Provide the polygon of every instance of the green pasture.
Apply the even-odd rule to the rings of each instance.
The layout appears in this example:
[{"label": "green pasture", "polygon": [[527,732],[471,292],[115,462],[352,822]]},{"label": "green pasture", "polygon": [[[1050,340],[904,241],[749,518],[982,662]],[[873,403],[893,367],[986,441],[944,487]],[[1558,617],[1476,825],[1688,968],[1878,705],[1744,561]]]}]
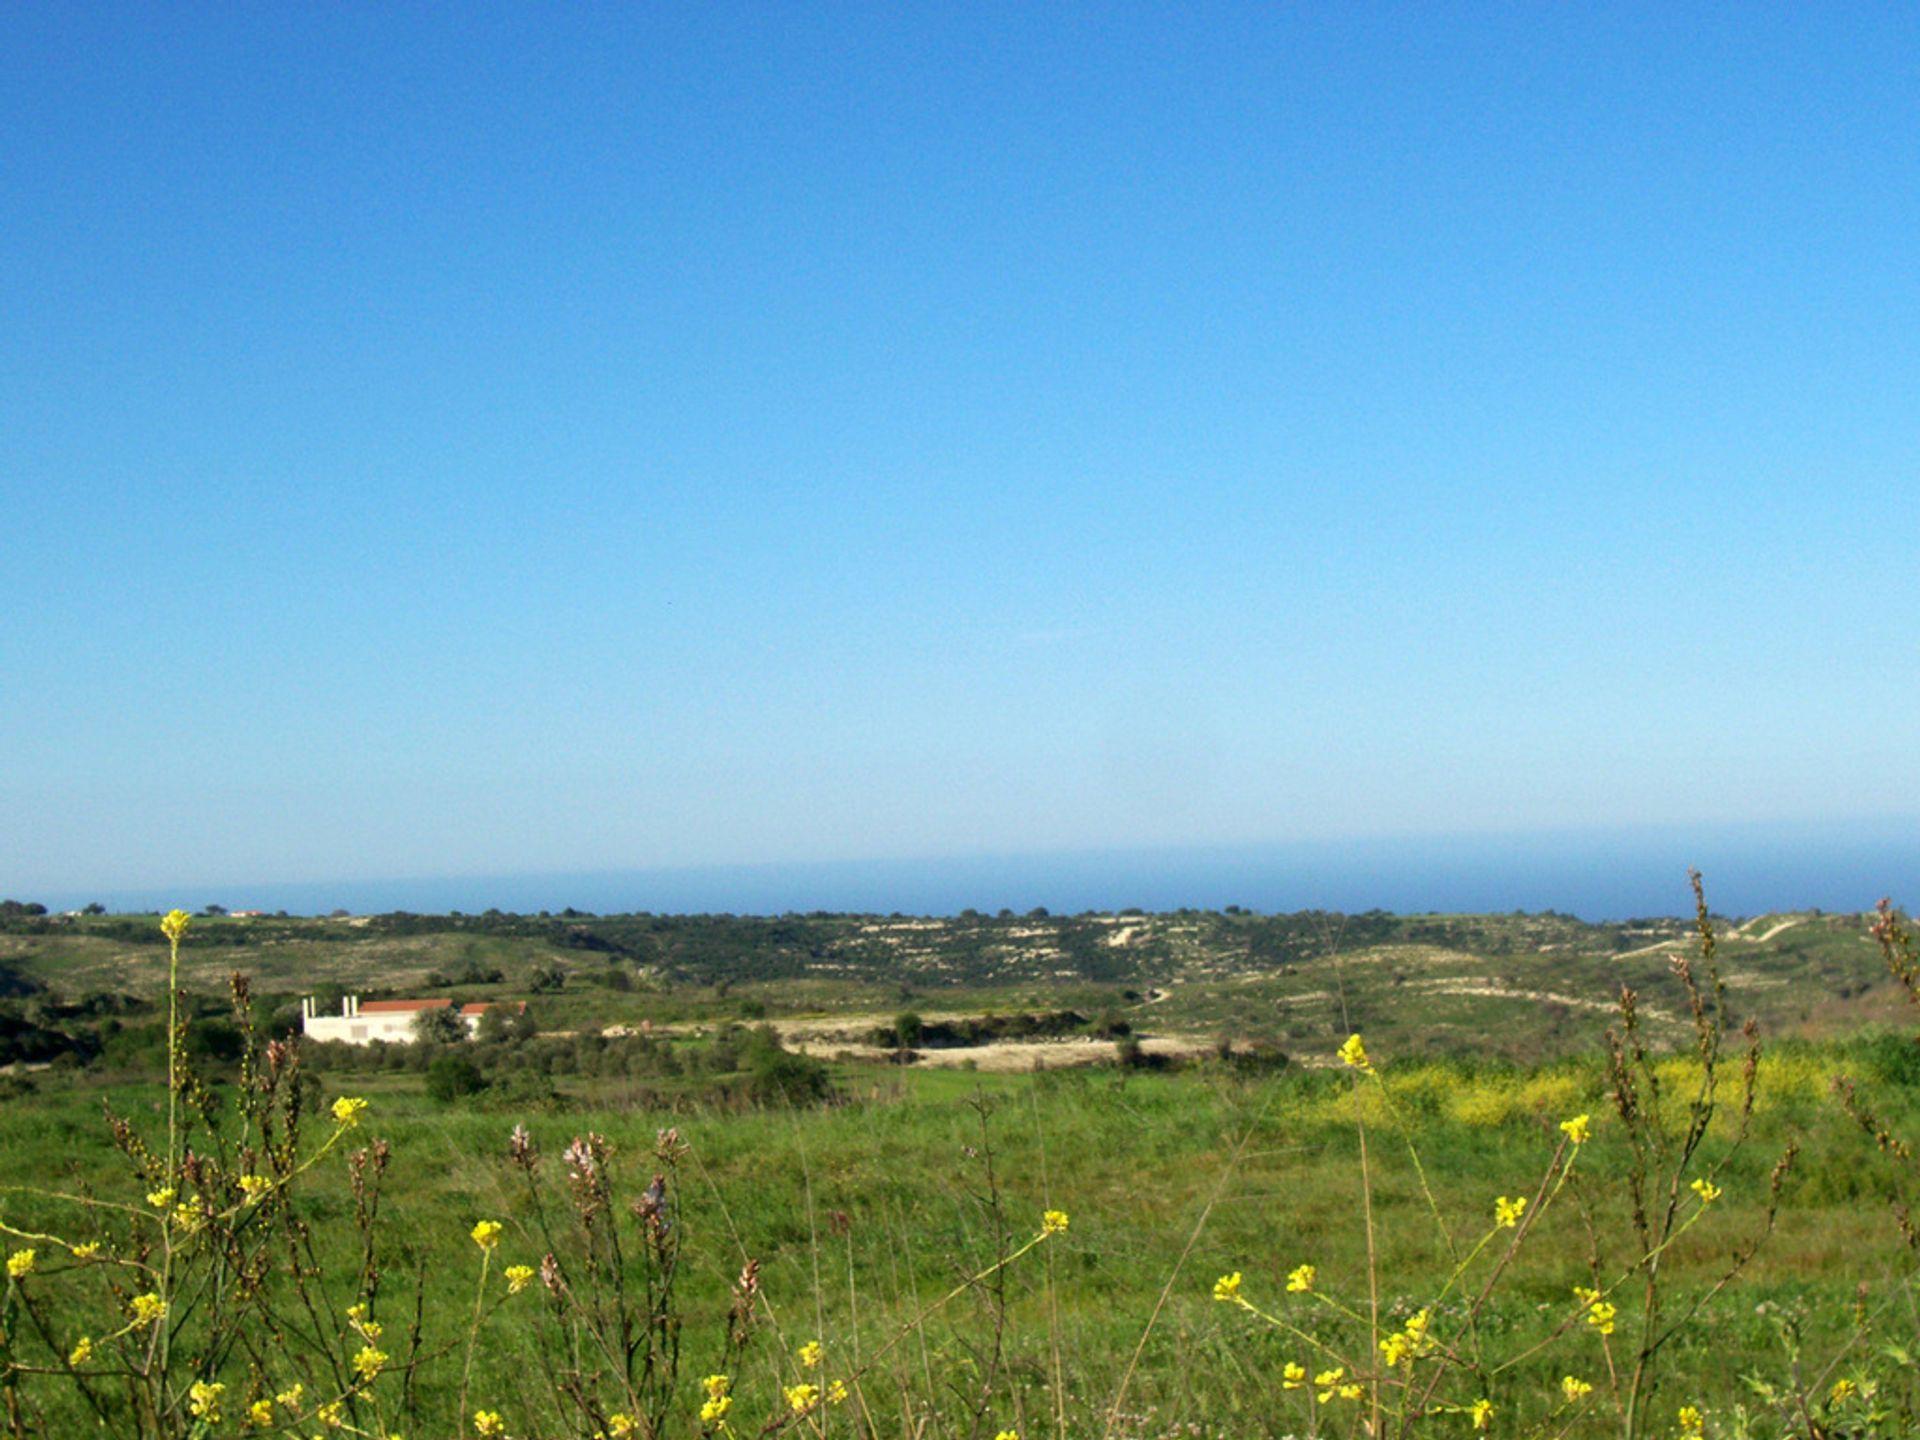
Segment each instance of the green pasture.
[{"label": "green pasture", "polygon": [[[1094,1069],[1015,1076],[841,1068],[838,1105],[797,1110],[631,1109],[619,1082],[573,1084],[561,1113],[432,1105],[409,1073],[337,1077],[371,1102],[364,1133],[393,1145],[379,1220],[388,1247],[374,1312],[391,1326],[409,1322],[418,1296],[429,1348],[464,1334],[481,1258],[468,1233],[483,1218],[508,1227],[496,1264],[538,1263],[542,1247],[526,1182],[504,1159],[510,1126],[524,1121],[543,1151],[540,1174],[549,1205],[565,1210],[563,1147],[588,1129],[611,1140],[629,1196],[652,1180],[657,1130],[673,1124],[689,1144],[671,1201],[683,1243],[683,1382],[689,1416],[719,1344],[728,1287],[748,1258],[761,1262],[766,1310],[735,1393],[752,1426],[781,1412],[780,1386],[802,1379],[792,1351],[818,1337],[832,1374],[845,1376],[944,1293],[962,1291],[866,1373],[858,1389],[880,1434],[1052,1433],[1063,1410],[1069,1434],[1304,1434],[1311,1410],[1278,1379],[1288,1359],[1317,1363],[1303,1343],[1210,1296],[1215,1277],[1235,1270],[1260,1308],[1348,1347],[1365,1341],[1327,1307],[1285,1290],[1289,1271],[1310,1262],[1326,1295],[1362,1312],[1369,1304],[1358,1119],[1365,1122],[1382,1313],[1397,1323],[1439,1294],[1453,1266],[1408,1147],[1415,1147],[1452,1244],[1465,1251],[1491,1228],[1495,1196],[1533,1194],[1569,1113],[1591,1112],[1595,1131],[1562,1198],[1531,1233],[1477,1327],[1488,1350],[1517,1352],[1554,1331],[1577,1285],[1624,1270],[1635,1257],[1618,1204],[1624,1155],[1598,1067],[1387,1063],[1387,1104],[1335,1070],[1245,1080],[1208,1066],[1176,1074]],[[1696,1403],[1721,1416],[1756,1401],[1744,1378],[1783,1370],[1782,1322],[1796,1326],[1803,1365],[1862,1365],[1861,1314],[1913,1342],[1911,1260],[1888,1211],[1897,1176],[1827,1097],[1831,1074],[1852,1070],[1894,1128],[1920,1134],[1897,1040],[1870,1045],[1784,1046],[1764,1062],[1753,1133],[1740,1145],[1724,1124],[1703,1150],[1725,1194],[1664,1259],[1672,1295],[1700,1297],[1725,1274],[1731,1254],[1764,1228],[1769,1170],[1789,1142],[1802,1151],[1782,1190],[1776,1233],[1676,1342],[1659,1404]],[[104,1136],[103,1108],[159,1128],[160,1088],[71,1084],[0,1105],[0,1149],[7,1184],[136,1199],[137,1185]],[[537,1287],[490,1312],[476,1352],[472,1403],[502,1412],[520,1434],[541,1433]],[[1491,1397],[1506,1418],[1545,1421],[1563,1373],[1597,1378],[1607,1362],[1598,1337],[1580,1326],[1501,1376]],[[329,1158],[299,1201],[321,1245],[323,1285],[335,1313],[355,1301],[359,1259],[342,1159]],[[15,1228],[92,1239],[73,1207],[10,1188],[0,1218]],[[979,1287],[963,1282],[1030,1237],[1050,1207],[1069,1212],[1071,1228]],[[458,1367],[446,1360],[422,1373],[422,1404],[446,1413]],[[88,1327],[85,1279],[73,1277],[72,1327]]]}]

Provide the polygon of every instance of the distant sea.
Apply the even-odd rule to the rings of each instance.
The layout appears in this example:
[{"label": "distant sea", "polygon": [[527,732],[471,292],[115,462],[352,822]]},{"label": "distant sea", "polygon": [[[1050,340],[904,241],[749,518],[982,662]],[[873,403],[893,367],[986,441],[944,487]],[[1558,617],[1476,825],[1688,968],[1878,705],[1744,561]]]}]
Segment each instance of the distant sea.
[{"label": "distant sea", "polygon": [[293,913],[483,910],[770,914],[815,911],[949,915],[961,910],[1156,911],[1236,905],[1255,911],[1533,912],[1554,910],[1594,921],[1691,914],[1687,868],[1703,871],[1712,908],[1733,917],[1804,908],[1858,912],[1885,895],[1920,906],[1920,818],[1848,822],[1453,835],[950,857],[309,882],[195,881],[163,890],[98,890],[17,896],[64,910],[98,900],[115,910],[198,909],[207,904]]}]

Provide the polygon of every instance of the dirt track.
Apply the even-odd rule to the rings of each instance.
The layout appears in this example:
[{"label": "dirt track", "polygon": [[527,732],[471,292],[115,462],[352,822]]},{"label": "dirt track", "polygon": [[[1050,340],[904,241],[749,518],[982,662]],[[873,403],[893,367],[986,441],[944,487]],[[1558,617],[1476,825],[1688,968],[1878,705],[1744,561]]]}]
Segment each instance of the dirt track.
[{"label": "dirt track", "polygon": [[[1005,1041],[973,1046],[940,1047],[920,1050],[916,1066],[928,1068],[966,1068],[971,1061],[973,1068],[986,1072],[1009,1073],[1087,1065],[1113,1061],[1116,1046],[1112,1040],[1074,1037],[1021,1041]],[[793,1049],[823,1058],[844,1054],[875,1060],[884,1059],[890,1052],[880,1048],[804,1037],[796,1027],[782,1029],[782,1039]],[[1143,1039],[1140,1047],[1145,1054],[1181,1057],[1204,1053],[1209,1047],[1204,1041],[1178,1036],[1156,1036]]]}]

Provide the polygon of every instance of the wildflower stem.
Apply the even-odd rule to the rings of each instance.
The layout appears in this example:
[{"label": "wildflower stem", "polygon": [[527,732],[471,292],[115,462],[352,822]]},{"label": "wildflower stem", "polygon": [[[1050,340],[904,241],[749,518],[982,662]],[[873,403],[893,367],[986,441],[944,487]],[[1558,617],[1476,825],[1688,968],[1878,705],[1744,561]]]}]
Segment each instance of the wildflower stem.
[{"label": "wildflower stem", "polygon": [[[1054,1412],[1055,1440],[1066,1440],[1067,1431],[1065,1373],[1062,1353],[1058,1289],[1054,1250],[1046,1253],[1046,1289]],[[1036,1087],[1029,1087],[1028,1093],[1034,1116],[1034,1129],[1038,1153],[1043,1208],[1051,1209],[1052,1204],[1045,1135]]]},{"label": "wildflower stem", "polygon": [[1297,1338],[1319,1351],[1329,1359],[1343,1366],[1347,1366],[1351,1363],[1342,1355],[1321,1339],[1291,1322],[1262,1310],[1240,1295],[1235,1294],[1231,1301],[1264,1322]]},{"label": "wildflower stem", "polygon": [[[1366,1240],[1369,1301],[1368,1324],[1368,1355],[1377,1355],[1379,1348],[1379,1281],[1377,1248],[1373,1215],[1371,1179],[1361,1076],[1356,1074],[1353,1085],[1361,1173],[1364,1227]],[[1369,1387],[1371,1416],[1368,1433],[1375,1435],[1381,1434],[1381,1402],[1379,1381],[1375,1380]]]},{"label": "wildflower stem", "polygon": [[[1684,1235],[1704,1214],[1706,1206],[1702,1203],[1662,1242],[1628,1268],[1611,1283],[1597,1292],[1595,1299],[1604,1300]],[[1552,1343],[1588,1313],[1590,1302],[1582,1299],[1569,1315],[1546,1337],[1494,1367],[1488,1372],[1490,1376],[1499,1374],[1523,1362]]]},{"label": "wildflower stem", "polygon": [[487,1279],[489,1275],[492,1251],[490,1247],[484,1245],[481,1250],[482,1261],[476,1291],[473,1315],[468,1334],[458,1403],[459,1433],[463,1440],[467,1433],[468,1397],[469,1383],[475,1348],[482,1321]]},{"label": "wildflower stem", "polygon": [[[178,1015],[179,985],[178,978],[180,941],[185,917],[175,910],[162,923],[170,945],[168,991],[169,1014],[167,1037],[168,1084],[168,1130],[166,1163],[162,1186],[170,1190],[178,1185],[180,1144],[178,1117],[179,1066],[181,1047]],[[162,1395],[170,1351],[173,1265],[174,1257],[173,1228],[162,1218],[162,1262],[159,1294],[168,1304],[155,1327],[151,1353],[157,1354]]]},{"label": "wildflower stem", "polygon": [[924,1307],[871,1355],[851,1379],[860,1377],[908,1335],[918,1330],[924,1323],[954,1299],[1024,1256],[1049,1237],[1045,1231],[1035,1235],[1020,1247],[959,1283],[939,1298]]}]

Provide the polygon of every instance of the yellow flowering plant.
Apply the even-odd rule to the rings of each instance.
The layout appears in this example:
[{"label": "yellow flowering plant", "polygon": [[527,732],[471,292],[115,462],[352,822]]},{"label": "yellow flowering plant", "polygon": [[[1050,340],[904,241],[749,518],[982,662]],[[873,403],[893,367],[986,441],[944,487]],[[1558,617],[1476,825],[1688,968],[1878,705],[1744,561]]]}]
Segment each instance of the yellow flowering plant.
[{"label": "yellow flowering plant", "polygon": [[[1504,1355],[1495,1353],[1480,1322],[1484,1309],[1523,1248],[1554,1219],[1595,1133],[1593,1117],[1583,1110],[1555,1121],[1554,1145],[1543,1147],[1538,1178],[1525,1190],[1493,1196],[1488,1217],[1462,1241],[1447,1220],[1420,1156],[1420,1126],[1404,1114],[1382,1063],[1356,1031],[1335,1052],[1352,1083],[1360,1163],[1360,1204],[1369,1268],[1364,1296],[1352,1297],[1323,1283],[1314,1264],[1299,1264],[1286,1273],[1284,1289],[1305,1308],[1263,1310],[1242,1270],[1227,1271],[1213,1281],[1212,1298],[1247,1312],[1309,1347],[1324,1362],[1313,1372],[1310,1397],[1315,1406],[1340,1402],[1354,1386],[1365,1393],[1364,1429],[1402,1434],[1422,1417],[1445,1412],[1465,1416],[1475,1430],[1495,1426],[1497,1392],[1510,1372],[1551,1344],[1575,1345],[1584,1334],[1607,1348],[1626,1319],[1615,1291],[1627,1278],[1656,1271],[1658,1256],[1705,1213],[1722,1194],[1710,1171],[1685,1180],[1686,1164],[1677,1165],[1671,1194],[1691,1193],[1697,1204],[1690,1209],[1670,1208],[1667,1229],[1642,1231],[1634,1260],[1620,1277],[1581,1288],[1574,1312],[1545,1312],[1543,1329],[1515,1336]],[[1406,1156],[1414,1187],[1427,1208],[1446,1279],[1397,1327],[1383,1311],[1373,1212],[1374,1170],[1381,1162],[1371,1141],[1384,1116],[1384,1126]],[[1643,1392],[1652,1370],[1644,1363],[1623,1370],[1607,1350],[1605,1371],[1618,1392]],[[1634,1004],[1630,993],[1622,999],[1628,1042],[1615,1044],[1616,1069],[1633,1067]],[[1593,1383],[1568,1375],[1552,1402],[1564,1408],[1585,1404]],[[1694,1007],[1703,1022],[1699,1047],[1711,1059],[1717,1052],[1717,1021],[1710,1005]],[[1308,1368],[1289,1360],[1281,1371],[1280,1390],[1307,1390]],[[1705,1135],[1705,1124],[1697,1119],[1690,1157]],[[1616,1097],[1616,1107],[1636,1114],[1632,1100]]]},{"label": "yellow flowering plant", "polygon": [[[240,1053],[218,1096],[191,1060],[192,1013],[181,1002],[181,955],[195,928],[189,915],[175,909],[159,922],[167,947],[165,1134],[149,1137],[132,1117],[109,1112],[108,1133],[133,1175],[135,1204],[17,1184],[0,1185],[0,1195],[29,1195],[58,1217],[28,1233],[0,1214],[0,1233],[29,1241],[7,1253],[8,1314],[0,1314],[0,1334],[11,1330],[15,1313],[28,1319],[52,1363],[23,1366],[9,1347],[0,1343],[0,1389],[37,1374],[62,1379],[109,1430],[168,1439],[224,1426],[260,1429],[276,1424],[276,1402],[251,1383],[239,1390],[252,1338],[279,1329],[272,1285],[260,1283],[306,1240],[305,1224],[286,1205],[287,1190],[340,1153],[368,1107],[364,1099],[339,1100],[315,1141],[305,1139],[306,1094],[299,1046],[260,1034],[246,978],[232,976],[228,999]],[[387,1365],[355,1364],[351,1347],[321,1335],[319,1365],[354,1379],[333,1403],[383,1433],[382,1402],[370,1387]],[[348,1176],[360,1213],[371,1217],[387,1155],[382,1145],[348,1155]],[[309,1303],[323,1303],[319,1271],[295,1265],[285,1281]],[[49,1256],[67,1257],[66,1266],[46,1264]],[[277,1393],[298,1395],[299,1382]]]},{"label": "yellow flowering plant", "polygon": [[[1709,1151],[1722,1145],[1727,1155],[1746,1142],[1753,1116],[1760,1054],[1758,1031],[1750,1021],[1739,1034],[1745,1046],[1732,1095],[1722,1075],[1729,1032],[1725,985],[1718,962],[1719,941],[1698,871],[1689,872],[1694,901],[1695,954],[1676,953],[1669,958],[1691,1021],[1693,1042],[1683,1107],[1663,1102],[1661,1071],[1646,1036],[1639,995],[1629,987],[1620,988],[1617,1025],[1607,1034],[1607,1072],[1613,1108],[1625,1133],[1625,1168],[1614,1180],[1631,1226],[1630,1261],[1608,1280],[1596,1268],[1592,1285],[1579,1292],[1581,1307],[1568,1322],[1581,1318],[1606,1347],[1617,1329],[1628,1329],[1630,1356],[1614,1375],[1614,1398],[1625,1434],[1638,1434],[1650,1424],[1645,1411],[1687,1312],[1669,1313],[1661,1286],[1661,1257],[1707,1215],[1721,1193]],[[1758,1232],[1735,1248],[1718,1285],[1728,1284],[1772,1233],[1782,1187],[1798,1152],[1791,1145],[1773,1167],[1769,1200]],[[1584,1123],[1569,1138],[1585,1141]],[[1679,1203],[1690,1190],[1697,1204]]]},{"label": "yellow flowering plant", "polygon": [[[1362,1203],[1370,1261],[1377,1254],[1371,1227],[1372,1164],[1363,1094],[1379,1104],[1404,1147],[1451,1271],[1437,1293],[1393,1328],[1381,1312],[1378,1280],[1370,1280],[1366,1302],[1350,1302],[1321,1283],[1317,1266],[1300,1262],[1286,1273],[1284,1291],[1300,1298],[1305,1310],[1270,1313],[1247,1296],[1243,1271],[1228,1272],[1214,1282],[1213,1298],[1244,1310],[1330,1361],[1313,1374],[1310,1395],[1315,1406],[1363,1400],[1366,1426],[1402,1430],[1421,1415],[1452,1409],[1471,1416],[1477,1429],[1490,1424],[1492,1411],[1484,1392],[1495,1364],[1485,1353],[1477,1322],[1480,1310],[1520,1246],[1563,1191],[1588,1130],[1587,1116],[1575,1116],[1561,1126],[1560,1144],[1543,1158],[1544,1174],[1531,1194],[1497,1196],[1490,1221],[1473,1246],[1458,1248],[1426,1177],[1417,1142],[1418,1129],[1401,1114],[1384,1072],[1357,1032],[1339,1047],[1337,1057],[1353,1078],[1362,1162]],[[1306,1389],[1307,1368],[1290,1360],[1281,1371],[1281,1390]],[[1480,1391],[1472,1400],[1445,1402],[1443,1393],[1458,1384]],[[1454,1317],[1449,1334],[1436,1333],[1435,1316],[1444,1308]]]},{"label": "yellow flowering plant", "polygon": [[[469,1404],[476,1357],[487,1351],[497,1308],[536,1286],[546,1303],[513,1302],[550,1388],[531,1433],[662,1435],[674,1429],[680,1335],[675,1296],[682,1234],[673,1200],[677,1165],[688,1149],[674,1129],[658,1134],[651,1183],[623,1196],[613,1147],[591,1131],[566,1146],[562,1186],[539,1183],[540,1148],[517,1126],[507,1151],[528,1192],[516,1215],[542,1249],[537,1264],[516,1260],[490,1281],[510,1235],[506,1221],[486,1216],[463,1227],[477,1273],[462,1338],[432,1339],[433,1311],[383,1317],[383,1278],[393,1269],[375,1225],[390,1147],[365,1136],[374,1108],[364,1096],[338,1095],[313,1114],[298,1045],[259,1036],[243,979],[231,988],[243,1048],[228,1093],[219,1102],[188,1061],[189,1017],[170,1030],[168,1136],[148,1141],[131,1118],[112,1117],[113,1136],[137,1177],[135,1205],[56,1196],[98,1235],[14,1226],[0,1209],[6,1277],[0,1333],[26,1314],[49,1354],[38,1368],[22,1369],[0,1342],[0,1384],[61,1382],[112,1419],[108,1430],[144,1440],[197,1440],[216,1431],[381,1436],[445,1433],[456,1415],[473,1437],[519,1433],[504,1404]],[[729,1377],[761,1318],[758,1268],[747,1263],[735,1286],[720,1370],[708,1378],[698,1412],[703,1428],[727,1434],[736,1402]],[[339,1160],[355,1268],[335,1276],[313,1258],[311,1211],[303,1213],[297,1194],[329,1159]],[[829,1347],[815,1340],[800,1348],[809,1411],[824,1414],[854,1397],[856,1376],[824,1376]],[[1065,1211],[1043,1211],[1023,1253],[1068,1231]],[[451,1355],[457,1386],[419,1384],[419,1369]],[[176,991],[180,944],[191,928],[182,916],[168,933]],[[79,1285],[110,1308],[88,1312]],[[555,1188],[566,1196],[557,1214],[550,1203]]]}]

